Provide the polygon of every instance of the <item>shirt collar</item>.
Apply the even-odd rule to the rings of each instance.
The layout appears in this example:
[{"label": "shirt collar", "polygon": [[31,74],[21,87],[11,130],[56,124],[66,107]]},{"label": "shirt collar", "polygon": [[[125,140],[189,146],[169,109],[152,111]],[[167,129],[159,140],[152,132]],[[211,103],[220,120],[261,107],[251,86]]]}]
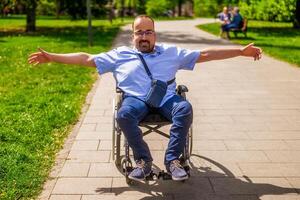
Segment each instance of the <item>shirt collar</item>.
[{"label": "shirt collar", "polygon": [[160,55],[163,51],[163,47],[162,49],[161,45],[157,44],[154,46],[154,52],[152,53],[142,53],[137,49],[135,48],[137,47],[133,47],[133,49],[136,53],[140,53],[145,56],[147,57],[148,56],[154,57]]}]

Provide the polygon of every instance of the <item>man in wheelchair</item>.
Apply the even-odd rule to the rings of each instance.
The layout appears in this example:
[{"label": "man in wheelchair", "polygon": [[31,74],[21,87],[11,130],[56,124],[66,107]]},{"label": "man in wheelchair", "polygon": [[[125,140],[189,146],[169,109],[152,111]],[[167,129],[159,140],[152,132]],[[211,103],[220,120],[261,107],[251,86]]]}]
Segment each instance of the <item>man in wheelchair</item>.
[{"label": "man in wheelchair", "polygon": [[261,58],[261,49],[250,44],[242,48],[228,48],[196,50],[190,50],[177,47],[172,45],[160,44],[156,44],[156,36],[154,24],[154,20],[150,17],[145,15],[137,16],[132,25],[133,31],[132,38],[133,48],[123,46],[104,53],[96,55],[92,55],[85,53],[55,54],[47,52],[42,49],[37,52],[30,55],[28,61],[31,64],[38,64],[50,62],[57,62],[69,64],[79,64],[87,66],[96,67],[100,75],[108,72],[112,72],[117,83],[117,87],[121,89],[124,94],[122,104],[117,114],[117,121],[128,142],[129,146],[133,151],[133,155],[136,162],[136,167],[129,173],[129,178],[136,180],[144,180],[147,175],[151,172],[152,162],[152,157],[149,149],[141,134],[141,130],[138,126],[139,122],[146,116],[150,109],[154,108],[165,117],[172,122],[170,133],[170,140],[165,155],[165,165],[167,170],[171,175],[173,180],[183,180],[189,177],[180,163],[179,157],[183,151],[187,134],[192,121],[192,108],[191,104],[175,92],[176,87],[175,78],[177,70],[193,70],[196,63],[230,58],[238,56],[242,56],[253,57],[255,61]]}]

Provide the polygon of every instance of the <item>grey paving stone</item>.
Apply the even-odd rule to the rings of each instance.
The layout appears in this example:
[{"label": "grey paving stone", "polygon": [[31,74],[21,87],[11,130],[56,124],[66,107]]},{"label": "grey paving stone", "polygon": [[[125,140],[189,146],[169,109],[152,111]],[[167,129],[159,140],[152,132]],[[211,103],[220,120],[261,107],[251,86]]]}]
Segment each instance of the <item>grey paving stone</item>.
[{"label": "grey paving stone", "polygon": [[90,166],[90,164],[88,163],[72,163],[68,162],[67,164],[66,162],[62,169],[59,175],[61,177],[87,177]]},{"label": "grey paving stone", "polygon": [[73,146],[72,145],[72,150],[97,150],[99,144],[99,140],[75,140]]},{"label": "grey paving stone", "polygon": [[51,195],[50,200],[81,200],[81,195]]},{"label": "grey paving stone", "polygon": [[71,151],[68,157],[68,160],[71,162],[109,162],[110,154],[112,152],[108,151],[92,151],[78,150],[74,150],[72,151]]},{"label": "grey paving stone", "polygon": [[124,176],[118,169],[114,163],[93,163],[90,168],[88,177],[122,177]]},{"label": "grey paving stone", "polygon": [[102,188],[111,188],[112,178],[59,178],[53,190],[52,194],[97,194],[101,193]]}]

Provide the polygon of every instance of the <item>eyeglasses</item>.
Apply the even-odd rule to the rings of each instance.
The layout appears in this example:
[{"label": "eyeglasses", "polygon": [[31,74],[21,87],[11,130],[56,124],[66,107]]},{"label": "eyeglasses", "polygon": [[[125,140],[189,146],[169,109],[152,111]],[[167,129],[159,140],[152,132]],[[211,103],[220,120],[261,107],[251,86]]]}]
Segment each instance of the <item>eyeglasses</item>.
[{"label": "eyeglasses", "polygon": [[140,31],[134,32],[134,35],[140,37],[142,37],[145,33],[145,36],[150,36],[155,33],[154,32],[153,30],[148,30],[146,31]]}]

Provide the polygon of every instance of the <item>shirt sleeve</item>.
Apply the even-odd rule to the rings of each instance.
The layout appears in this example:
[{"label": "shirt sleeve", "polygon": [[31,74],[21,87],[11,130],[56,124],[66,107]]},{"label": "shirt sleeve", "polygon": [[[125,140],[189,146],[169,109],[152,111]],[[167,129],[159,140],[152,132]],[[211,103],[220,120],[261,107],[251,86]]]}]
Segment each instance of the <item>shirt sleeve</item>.
[{"label": "shirt sleeve", "polygon": [[109,72],[113,72],[115,69],[117,65],[118,57],[118,53],[115,49],[108,52],[98,54],[93,56],[93,59],[95,63],[99,74],[103,74]]},{"label": "shirt sleeve", "polygon": [[189,70],[193,70],[196,63],[200,55],[200,51],[198,50],[193,50],[178,48],[178,55],[179,65],[179,69]]}]

